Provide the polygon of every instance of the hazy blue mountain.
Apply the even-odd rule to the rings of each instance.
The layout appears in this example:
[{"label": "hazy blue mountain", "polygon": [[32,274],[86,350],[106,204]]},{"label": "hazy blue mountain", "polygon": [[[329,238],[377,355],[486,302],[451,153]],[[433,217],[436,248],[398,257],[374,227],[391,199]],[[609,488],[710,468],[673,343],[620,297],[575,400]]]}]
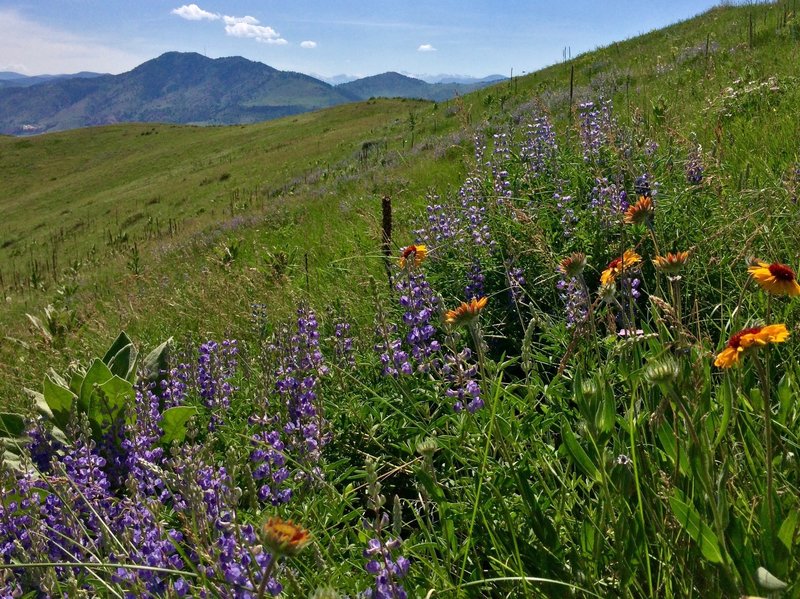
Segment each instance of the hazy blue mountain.
[{"label": "hazy blue mountain", "polygon": [[104,74],[85,71],[72,74],[44,75],[28,76],[14,72],[4,71],[0,73],[0,88],[9,87],[28,87],[42,83],[74,78],[90,78],[102,76]]},{"label": "hazy blue mountain", "polygon": [[388,72],[381,74],[363,78],[336,86],[336,89],[342,90],[363,100],[373,97],[394,97],[419,98],[437,101],[443,101],[485,86],[487,84],[430,83],[395,72]]},{"label": "hazy blue mountain", "polygon": [[261,63],[238,57],[211,59],[196,53],[170,52],[142,64],[128,72],[117,75],[82,73],[66,76],[48,76],[30,77],[8,72],[0,74],[0,134],[20,135],[123,122],[164,122],[186,124],[232,124],[256,122],[372,97],[407,97],[442,101],[481,87],[487,83],[448,83],[432,84],[396,73],[386,73],[334,86],[305,74],[281,71]]}]

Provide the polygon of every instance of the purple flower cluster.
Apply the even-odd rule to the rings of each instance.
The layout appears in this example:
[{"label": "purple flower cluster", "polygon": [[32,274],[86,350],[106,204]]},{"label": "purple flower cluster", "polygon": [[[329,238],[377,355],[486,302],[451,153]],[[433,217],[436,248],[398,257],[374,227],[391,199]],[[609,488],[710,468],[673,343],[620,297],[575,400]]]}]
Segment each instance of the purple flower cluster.
[{"label": "purple flower cluster", "polygon": [[572,206],[572,196],[568,195],[562,195],[556,191],[553,198],[556,204],[556,208],[560,214],[560,221],[562,226],[564,238],[570,239],[574,233],[578,218]]},{"label": "purple flower cluster", "polygon": [[[408,572],[410,565],[409,560],[401,555],[395,557],[394,553],[400,546],[402,541],[398,538],[391,538],[385,541],[378,537],[369,540],[363,554],[368,561],[365,567],[366,571],[375,577],[374,588],[367,589],[362,596],[369,599],[407,599],[407,593],[398,580],[403,578]],[[384,525],[388,523],[388,515],[384,513],[383,518]]]},{"label": "purple flower cluster", "polygon": [[543,115],[534,119],[527,127],[526,138],[521,148],[521,158],[527,165],[528,171],[533,178],[543,176],[552,172],[558,148],[553,127],[547,116]]},{"label": "purple flower cluster", "polygon": [[250,455],[250,460],[254,467],[253,472],[253,479],[261,484],[258,490],[258,497],[260,501],[270,503],[275,506],[288,502],[291,497],[291,489],[280,488],[289,476],[289,471],[286,465],[285,445],[280,438],[280,432],[275,430],[259,432],[252,437],[253,450]]},{"label": "purple flower cluster", "polygon": [[230,382],[235,373],[236,367],[237,344],[235,340],[225,340],[220,344],[214,341],[208,341],[200,346],[199,351],[197,374],[197,385],[200,395],[211,414],[211,426],[215,427],[222,423],[224,414],[230,406],[230,399],[235,388]]},{"label": "purple flower cluster", "polygon": [[334,355],[340,367],[354,367],[355,361],[353,339],[351,336],[351,326],[349,322],[340,319],[335,322],[334,327],[333,346],[334,344]]},{"label": "purple flower cluster", "polygon": [[627,209],[629,205],[627,194],[621,186],[615,183],[611,183],[605,178],[596,178],[594,187],[591,192],[590,204],[590,208],[599,220],[603,226],[608,227],[619,223],[622,215]]},{"label": "purple flower cluster", "polygon": [[181,363],[169,370],[169,375],[160,382],[161,390],[160,392],[161,400],[165,409],[181,405],[185,402],[190,374],[190,365],[185,363]]},{"label": "purple flower cluster", "polygon": [[160,398],[149,389],[137,389],[135,397],[135,411],[136,417],[135,424],[126,425],[121,446],[125,453],[126,469],[140,493],[145,496],[156,497],[163,500],[166,496],[166,491],[161,477],[155,474],[162,465],[164,454],[164,448],[157,446],[162,433],[159,423],[161,416],[159,410]]},{"label": "purple flower cluster", "polygon": [[477,258],[473,258],[470,264],[467,274],[467,284],[465,288],[465,297],[467,301],[471,300],[473,298],[482,298],[485,294],[485,276],[483,272],[480,260]]},{"label": "purple flower cluster", "polygon": [[506,276],[509,294],[512,304],[518,307],[525,303],[525,290],[526,280],[524,275],[524,271],[521,267],[512,265],[511,263],[506,263]]},{"label": "purple flower cluster", "polygon": [[702,148],[698,146],[691,151],[685,164],[685,175],[688,183],[694,185],[699,185],[703,179],[704,168],[702,158]]},{"label": "purple flower cluster", "polygon": [[440,344],[436,337],[437,331],[433,323],[439,308],[439,298],[435,296],[423,273],[405,270],[397,279],[395,288],[399,295],[399,303],[403,311],[402,320],[406,329],[405,338],[406,343],[419,371],[424,372],[428,371],[433,360],[440,350]]},{"label": "purple flower cluster", "polygon": [[565,309],[567,328],[572,328],[581,324],[586,320],[588,313],[589,300],[584,287],[580,280],[576,277],[568,278],[562,276],[556,284],[560,297],[564,303]]},{"label": "purple flower cluster", "polygon": [[487,247],[491,249],[494,245],[486,218],[486,203],[481,187],[481,179],[474,177],[468,177],[459,189],[457,202],[443,202],[436,196],[430,197],[426,208],[427,216],[425,226],[415,230],[416,241],[435,248],[438,255],[450,252],[462,252],[466,248],[473,249]]},{"label": "purple flower cluster", "polygon": [[586,163],[600,161],[602,148],[607,145],[614,125],[611,108],[611,101],[601,99],[596,103],[591,101],[579,104],[580,130],[580,138],[583,150],[583,158]]},{"label": "purple flower cluster", "polygon": [[459,352],[449,351],[445,354],[444,361],[441,371],[444,379],[448,385],[445,395],[449,398],[456,400],[453,407],[456,412],[461,412],[465,407],[469,413],[474,413],[484,406],[479,383],[477,382],[478,374],[477,364],[471,361],[472,353],[468,347]]},{"label": "purple flower cluster", "polygon": [[306,476],[321,477],[319,463],[322,449],[329,439],[321,405],[316,390],[320,377],[329,374],[320,348],[318,325],[315,312],[302,304],[297,310],[296,331],[291,331],[285,326],[280,332],[273,349],[277,356],[276,381],[275,386],[283,400],[286,414],[282,429],[288,438],[287,447],[291,453],[306,469],[301,478]]}]

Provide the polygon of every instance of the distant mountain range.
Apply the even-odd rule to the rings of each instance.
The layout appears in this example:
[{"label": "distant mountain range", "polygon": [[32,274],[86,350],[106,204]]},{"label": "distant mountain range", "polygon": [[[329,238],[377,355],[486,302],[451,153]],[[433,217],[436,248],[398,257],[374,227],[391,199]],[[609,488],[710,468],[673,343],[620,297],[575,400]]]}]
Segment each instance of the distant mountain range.
[{"label": "distant mountain range", "polygon": [[453,82],[431,83],[397,73],[387,73],[334,85],[304,74],[277,70],[264,64],[239,57],[211,59],[195,53],[170,52],[140,65],[129,72],[113,75],[83,72],[71,75],[47,75],[28,77],[16,73],[0,72],[0,134],[23,135],[122,122],[166,122],[184,124],[228,124],[251,123],[373,97],[405,97],[442,101],[496,82],[493,78],[466,83]]}]

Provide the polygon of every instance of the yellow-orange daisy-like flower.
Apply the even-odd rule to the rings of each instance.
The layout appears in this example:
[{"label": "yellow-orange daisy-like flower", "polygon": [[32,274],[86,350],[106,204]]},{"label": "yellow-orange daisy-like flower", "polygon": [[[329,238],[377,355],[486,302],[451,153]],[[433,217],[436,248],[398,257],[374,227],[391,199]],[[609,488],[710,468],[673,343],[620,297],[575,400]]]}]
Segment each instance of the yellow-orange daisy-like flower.
[{"label": "yellow-orange daisy-like flower", "polygon": [[427,249],[425,245],[421,244],[417,245],[410,245],[403,249],[399,261],[400,267],[405,268],[407,263],[411,263],[415,266],[419,266],[423,262],[427,255]]},{"label": "yellow-orange daisy-like flower", "polygon": [[657,256],[652,261],[657,270],[668,275],[676,275],[680,273],[688,260],[689,256],[689,251],[680,251],[682,252],[671,253],[667,253],[666,256]]},{"label": "yellow-orange daisy-like flower", "polygon": [[463,302],[455,309],[447,311],[445,315],[445,322],[453,326],[460,326],[472,322],[478,315],[481,310],[487,305],[488,299],[486,296],[479,299],[474,298],[469,302]]},{"label": "yellow-orange daisy-like flower", "polygon": [[262,530],[265,544],[271,548],[275,553],[291,556],[295,555],[311,542],[311,537],[310,533],[290,520],[286,521],[277,517],[270,517],[263,526]]},{"label": "yellow-orange daisy-like flower", "polygon": [[774,295],[781,295],[796,296],[800,295],[800,284],[798,284],[794,271],[787,265],[775,262],[770,265],[762,261],[757,261],[747,269],[748,271],[763,290]]},{"label": "yellow-orange daisy-like flower", "polygon": [[635,204],[629,206],[624,215],[624,222],[630,224],[643,224],[651,220],[655,212],[655,208],[652,199],[646,196],[641,196]]},{"label": "yellow-orange daisy-like flower", "polygon": [[615,281],[618,276],[625,271],[629,271],[636,265],[640,263],[642,259],[637,253],[631,250],[626,250],[622,256],[610,262],[605,270],[601,274],[601,284],[606,284]]},{"label": "yellow-orange daisy-like flower", "polygon": [[780,343],[786,341],[789,336],[789,332],[784,324],[774,324],[772,325],[762,326],[743,329],[732,336],[725,347],[716,357],[714,365],[721,368],[729,368],[739,363],[741,354],[747,349],[760,347],[772,343]]}]

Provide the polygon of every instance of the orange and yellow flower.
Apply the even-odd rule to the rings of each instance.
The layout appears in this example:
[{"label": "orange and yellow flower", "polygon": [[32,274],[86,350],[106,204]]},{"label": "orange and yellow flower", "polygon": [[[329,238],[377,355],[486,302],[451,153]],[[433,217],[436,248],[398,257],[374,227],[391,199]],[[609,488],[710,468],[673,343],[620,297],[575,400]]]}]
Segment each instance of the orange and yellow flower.
[{"label": "orange and yellow flower", "polygon": [[667,253],[666,256],[657,256],[652,261],[657,270],[668,275],[676,275],[680,273],[688,260],[689,256],[689,251],[680,251],[682,252],[671,253]]},{"label": "orange and yellow flower", "polygon": [[641,257],[635,252],[631,250],[626,250],[622,256],[610,262],[605,270],[601,274],[601,284],[613,283],[621,273],[628,271],[641,262]]},{"label": "orange and yellow flower", "polygon": [[775,262],[770,265],[762,261],[757,261],[747,269],[748,271],[763,290],[774,295],[781,295],[796,296],[800,295],[800,284],[798,284],[794,271],[787,265]]},{"label": "orange and yellow flower", "polygon": [[267,522],[263,525],[262,532],[263,530],[264,543],[276,553],[291,556],[295,555],[311,542],[311,537],[310,533],[290,520],[286,521],[277,517],[270,517]]},{"label": "orange and yellow flower", "polygon": [[726,346],[716,357],[714,365],[721,368],[729,368],[739,363],[740,357],[745,350],[764,346],[770,343],[780,343],[786,341],[789,336],[789,332],[784,324],[771,325],[747,328],[738,332],[731,337]]},{"label": "orange and yellow flower", "polygon": [[410,263],[418,267],[423,262],[427,255],[427,249],[425,245],[420,244],[418,245],[410,245],[403,249],[399,261],[400,267],[405,268],[407,263]]},{"label": "orange and yellow flower", "polygon": [[455,309],[447,311],[445,315],[445,322],[450,325],[455,326],[460,326],[472,322],[478,315],[481,310],[487,305],[488,299],[486,296],[479,299],[474,298],[469,302],[463,302]]},{"label": "orange and yellow flower", "polygon": [[624,215],[624,222],[630,224],[643,224],[652,220],[655,212],[655,208],[652,199],[646,196],[641,196],[637,202],[629,206]]}]

